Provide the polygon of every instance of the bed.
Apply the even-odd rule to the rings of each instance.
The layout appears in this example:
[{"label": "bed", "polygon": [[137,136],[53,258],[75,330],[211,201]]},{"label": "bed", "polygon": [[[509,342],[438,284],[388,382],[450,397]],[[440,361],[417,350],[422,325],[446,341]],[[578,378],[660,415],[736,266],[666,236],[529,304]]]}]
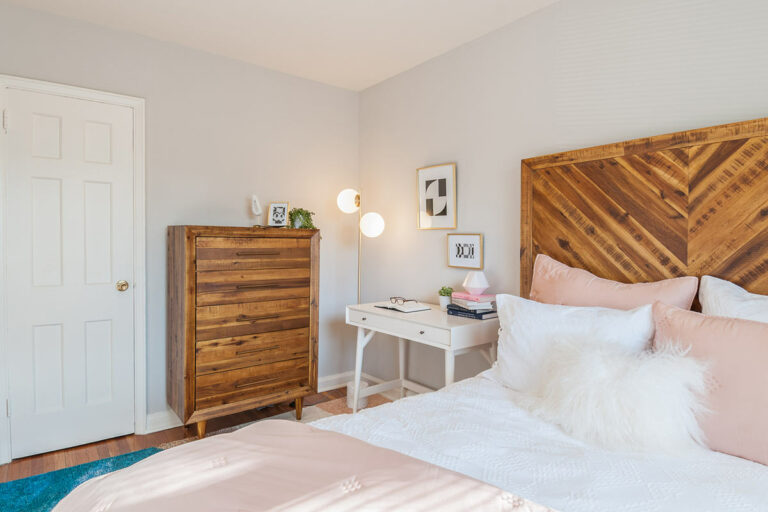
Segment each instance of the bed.
[{"label": "bed", "polygon": [[[326,418],[309,426],[265,421],[233,433],[199,441],[157,454],[127,469],[83,484],[61,503],[58,510],[121,510],[204,509],[205,499],[213,499],[217,510],[388,510],[560,510],[564,512],[768,511],[768,466],[705,449],[678,456],[605,450],[575,440],[556,426],[531,416],[520,403],[524,398],[500,384],[492,370],[435,392],[411,397],[354,414]],[[526,296],[530,287],[534,256],[543,253],[611,280],[634,283],[688,275],[713,275],[736,283],[755,293],[768,294],[768,118],[526,159],[522,163],[521,295]],[[194,485],[173,487],[174,493],[148,492],[172,467],[184,469]],[[330,450],[316,452],[302,438],[324,439]],[[392,501],[396,489],[411,497]],[[258,487],[261,478],[273,483],[264,490]],[[465,490],[447,498],[448,488]],[[237,460],[242,471],[233,470],[231,460]],[[411,493],[417,481],[423,492]],[[131,503],[130,494],[145,495]],[[300,496],[320,499],[310,503]]]},{"label": "bed", "polygon": [[[451,471],[446,480],[420,479],[425,467],[403,466],[403,460],[373,462],[379,471],[392,470],[400,485],[412,484],[418,491],[400,489],[402,501],[364,501],[363,510],[492,510],[586,512],[667,512],[761,512],[768,508],[768,468],[759,464],[709,450],[683,457],[601,450],[571,438],[555,426],[534,417],[517,405],[515,393],[498,384],[491,370],[433,393],[414,396],[348,415],[331,416],[309,424],[323,431],[336,432]],[[154,456],[127,469],[83,484],[60,504],[59,511],[140,510],[220,510],[360,510],[361,502],[343,502],[345,482],[356,475],[364,483],[369,476],[353,465],[338,469],[333,446],[329,446],[315,458],[316,439],[306,445],[294,443],[292,428],[305,426],[275,419],[266,431],[251,430],[259,424],[231,433],[193,442]],[[295,487],[299,469],[318,485]],[[463,491],[447,502],[443,501],[445,486]],[[507,493],[496,494],[487,487],[475,487],[482,481]],[[270,458],[295,459],[292,466]],[[392,481],[382,487],[391,492]],[[350,450],[362,450],[359,445],[351,445]],[[467,475],[470,479],[457,479],[455,475]],[[279,445],[275,438],[292,443]],[[265,485],[265,473],[272,476]]]},{"label": "bed", "polygon": [[707,450],[687,457],[643,454],[602,450],[575,440],[555,426],[534,417],[515,403],[522,398],[499,384],[493,377],[493,369],[434,393],[411,397],[352,415],[330,417],[314,422],[314,426],[343,433],[375,445],[385,447],[472,477],[563,512],[630,511],[656,512],[761,511],[768,509],[768,468],[757,463]]}]

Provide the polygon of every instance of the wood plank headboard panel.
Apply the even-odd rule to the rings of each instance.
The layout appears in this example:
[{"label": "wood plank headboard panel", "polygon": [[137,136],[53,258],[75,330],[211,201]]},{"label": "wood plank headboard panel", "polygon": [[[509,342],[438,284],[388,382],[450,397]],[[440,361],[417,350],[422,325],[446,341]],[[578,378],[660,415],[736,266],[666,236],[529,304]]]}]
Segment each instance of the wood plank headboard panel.
[{"label": "wood plank headboard panel", "polygon": [[685,275],[712,275],[732,281],[755,293],[768,294],[768,118],[639,139],[522,160],[521,296],[527,297],[530,289],[533,263],[536,254],[544,253],[569,265],[586,269],[601,277],[629,283],[649,281]]}]

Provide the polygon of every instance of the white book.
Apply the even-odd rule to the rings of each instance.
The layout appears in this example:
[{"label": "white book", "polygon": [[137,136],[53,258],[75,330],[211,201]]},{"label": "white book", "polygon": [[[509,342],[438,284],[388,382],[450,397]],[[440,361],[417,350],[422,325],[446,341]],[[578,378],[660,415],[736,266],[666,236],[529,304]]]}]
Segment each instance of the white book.
[{"label": "white book", "polygon": [[481,302],[469,301],[461,299],[452,299],[452,303],[458,306],[462,307],[466,309],[473,310],[494,309],[494,302]]}]

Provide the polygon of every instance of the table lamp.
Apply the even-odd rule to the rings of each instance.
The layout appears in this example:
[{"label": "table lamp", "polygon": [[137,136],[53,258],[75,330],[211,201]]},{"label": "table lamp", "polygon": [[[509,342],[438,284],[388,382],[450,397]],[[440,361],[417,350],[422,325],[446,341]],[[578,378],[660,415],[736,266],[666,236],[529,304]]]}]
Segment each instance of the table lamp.
[{"label": "table lamp", "polygon": [[489,284],[483,271],[470,271],[467,275],[463,283],[464,290],[473,295],[479,295],[489,288]]}]

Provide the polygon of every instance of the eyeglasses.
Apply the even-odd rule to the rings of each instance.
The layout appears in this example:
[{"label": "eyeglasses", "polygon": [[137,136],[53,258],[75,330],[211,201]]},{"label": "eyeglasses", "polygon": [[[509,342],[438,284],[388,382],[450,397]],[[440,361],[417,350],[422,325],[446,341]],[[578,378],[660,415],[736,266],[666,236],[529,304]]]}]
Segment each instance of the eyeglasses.
[{"label": "eyeglasses", "polygon": [[414,299],[407,299],[403,297],[390,297],[390,302],[393,304],[402,305],[406,303],[407,302],[416,302],[416,300]]}]

